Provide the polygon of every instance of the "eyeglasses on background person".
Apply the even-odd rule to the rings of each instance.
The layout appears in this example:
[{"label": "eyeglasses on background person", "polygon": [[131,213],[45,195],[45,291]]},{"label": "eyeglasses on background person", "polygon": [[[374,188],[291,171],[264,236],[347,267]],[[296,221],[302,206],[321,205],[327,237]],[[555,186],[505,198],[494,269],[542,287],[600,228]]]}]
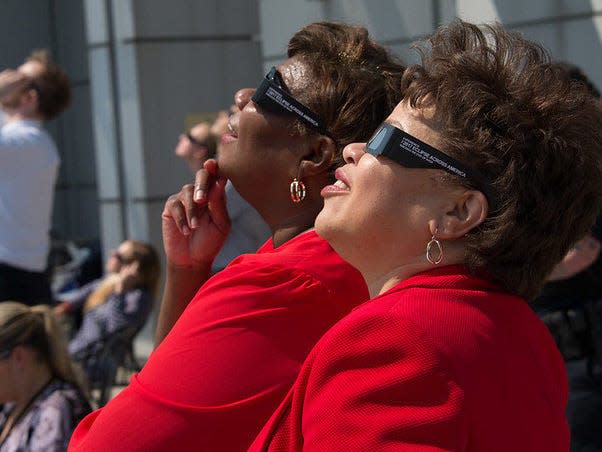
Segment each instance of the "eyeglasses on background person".
[{"label": "eyeglasses on background person", "polygon": [[192,135],[190,131],[186,131],[185,134],[186,138],[193,144],[199,147],[204,147],[204,148],[208,147],[207,143],[206,141],[202,141],[197,139]]}]

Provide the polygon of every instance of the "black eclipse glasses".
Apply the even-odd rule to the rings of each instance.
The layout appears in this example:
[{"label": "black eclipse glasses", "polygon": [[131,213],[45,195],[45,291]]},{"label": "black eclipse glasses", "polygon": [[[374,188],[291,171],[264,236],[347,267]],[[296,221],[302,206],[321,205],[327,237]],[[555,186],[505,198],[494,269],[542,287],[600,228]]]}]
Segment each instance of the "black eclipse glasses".
[{"label": "black eclipse glasses", "polygon": [[466,166],[458,161],[389,123],[383,123],[373,135],[366,145],[365,151],[375,156],[382,155],[407,168],[443,169],[449,173],[471,181],[475,184],[477,189],[485,195],[490,205],[490,211],[494,210],[496,198],[491,188],[491,184],[487,178],[477,171]]},{"label": "black eclipse glasses", "polygon": [[117,251],[114,251],[113,254],[114,256],[121,265],[126,265],[130,264],[136,260],[134,257],[129,257],[131,258],[126,257]]},{"label": "black eclipse glasses", "polygon": [[324,122],[318,115],[295,99],[285,87],[281,74],[275,67],[272,67],[255,92],[252,97],[252,101],[267,111],[277,114],[291,114],[299,118],[306,124],[317,131],[321,134],[328,135]]},{"label": "black eclipse glasses", "polygon": [[195,138],[190,132],[191,131],[188,131],[184,133],[189,142],[198,147],[207,148],[208,146],[207,142],[205,141],[201,141]]}]

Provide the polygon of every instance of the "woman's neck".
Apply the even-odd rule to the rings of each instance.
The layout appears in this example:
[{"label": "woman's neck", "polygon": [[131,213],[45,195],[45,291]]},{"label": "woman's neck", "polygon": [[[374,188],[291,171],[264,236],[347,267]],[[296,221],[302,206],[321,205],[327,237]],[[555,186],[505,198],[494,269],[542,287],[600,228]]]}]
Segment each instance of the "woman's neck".
[{"label": "woman's neck", "polygon": [[432,267],[432,264],[419,262],[420,263],[406,264],[393,268],[388,271],[377,274],[368,270],[362,272],[370,293],[370,298],[373,298],[387,291],[395,286],[400,282],[416,274],[427,270]]},{"label": "woman's neck", "polygon": [[384,268],[380,268],[376,265],[368,263],[361,264],[356,266],[362,274],[367,284],[371,298],[381,294],[396,286],[400,282],[414,275],[439,267],[464,263],[464,249],[460,246],[452,246],[447,242],[445,256],[442,262],[437,265],[430,263],[422,254],[414,256],[401,263]]},{"label": "woman's neck", "polygon": [[313,228],[315,219],[322,206],[317,206],[309,203],[306,205],[298,205],[299,211],[293,214],[288,215],[283,218],[274,219],[268,222],[269,226],[272,231],[272,238],[274,247],[278,247],[289,240],[304,232]]},{"label": "woman's neck", "polygon": [[14,405],[0,434],[0,445],[2,445],[13,429],[27,413],[33,404],[35,400],[43,390],[50,383],[52,376],[50,371],[46,366],[46,370],[40,369],[42,372],[35,372],[27,377],[23,380],[24,384],[17,393],[16,397],[14,401]]},{"label": "woman's neck", "polygon": [[16,394],[15,405],[12,412],[17,418],[26,409],[32,400],[39,393],[41,389],[45,387],[52,378],[52,373],[46,364],[41,364],[33,369],[31,371],[27,376],[24,375],[21,388]]},{"label": "woman's neck", "polygon": [[281,228],[277,230],[273,233],[272,240],[274,248],[275,248],[285,243],[295,237],[309,230],[313,229],[313,224],[306,226],[294,226]]}]

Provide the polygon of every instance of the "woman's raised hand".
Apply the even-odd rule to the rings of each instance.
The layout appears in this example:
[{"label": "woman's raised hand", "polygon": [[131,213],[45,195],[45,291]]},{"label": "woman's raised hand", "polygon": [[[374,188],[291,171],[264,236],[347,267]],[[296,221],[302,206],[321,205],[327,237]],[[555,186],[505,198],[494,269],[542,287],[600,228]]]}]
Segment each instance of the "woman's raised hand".
[{"label": "woman's raised hand", "polygon": [[115,288],[115,292],[119,294],[130,291],[139,283],[140,279],[140,262],[135,260],[131,262],[122,265],[120,270],[118,276],[117,282]]},{"label": "woman's raised hand", "polygon": [[165,205],[162,215],[162,226],[164,247],[168,263],[177,266],[187,267],[196,266],[211,266],[215,257],[223,246],[230,229],[230,219],[226,210],[225,191],[226,179],[217,176],[217,162],[211,159],[206,161],[203,168],[197,171],[194,184],[185,184],[179,193],[170,196]]}]

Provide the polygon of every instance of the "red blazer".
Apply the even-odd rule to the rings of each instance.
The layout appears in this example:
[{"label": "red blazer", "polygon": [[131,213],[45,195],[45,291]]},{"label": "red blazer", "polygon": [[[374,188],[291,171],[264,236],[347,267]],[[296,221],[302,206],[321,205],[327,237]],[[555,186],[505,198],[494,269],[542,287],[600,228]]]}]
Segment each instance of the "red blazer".
[{"label": "red blazer", "polygon": [[368,291],[360,274],[337,255],[327,243],[312,231],[301,235],[274,249],[271,240],[256,253],[241,256],[204,284],[161,345],[153,352],[143,369],[117,397],[82,421],[71,438],[70,451],[198,451],[242,451],[248,447],[293,384],[308,353],[325,331],[360,303],[368,299]]},{"label": "red blazer", "polygon": [[569,431],[565,416],[568,389],[563,361],[548,331],[522,299],[503,292],[486,281],[469,276],[463,267],[451,266],[436,269],[407,279],[386,293],[362,305],[328,331],[311,352],[293,388],[257,438],[250,450],[291,451],[386,451],[565,452],[569,450]]}]

